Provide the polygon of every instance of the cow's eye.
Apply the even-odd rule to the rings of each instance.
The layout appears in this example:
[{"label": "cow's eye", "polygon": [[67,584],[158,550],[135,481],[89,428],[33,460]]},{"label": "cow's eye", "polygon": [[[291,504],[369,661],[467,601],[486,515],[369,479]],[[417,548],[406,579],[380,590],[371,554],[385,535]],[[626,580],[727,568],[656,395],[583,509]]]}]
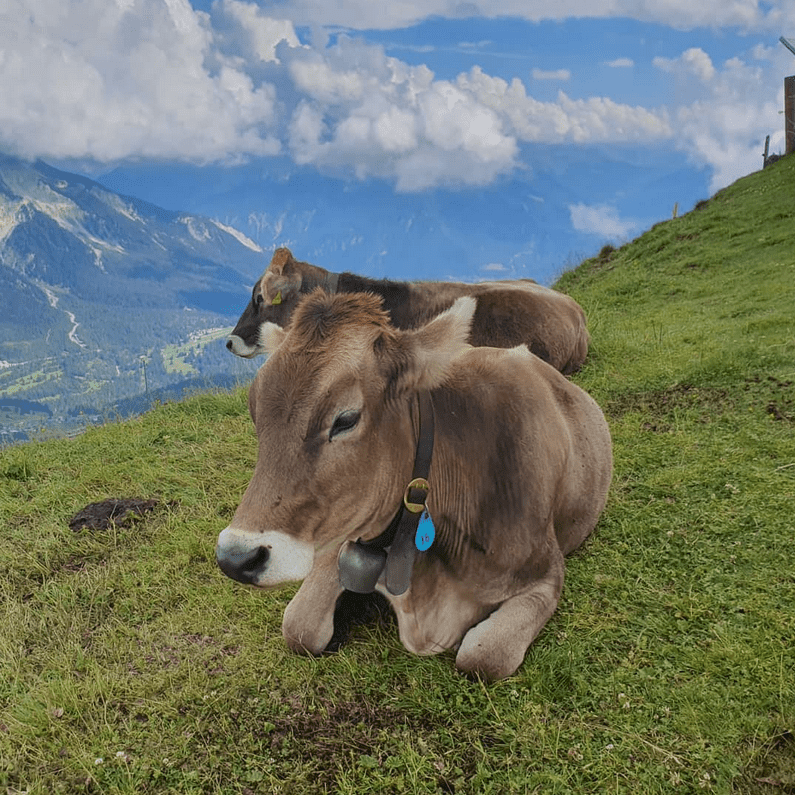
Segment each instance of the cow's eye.
[{"label": "cow's eye", "polygon": [[258,307],[262,305],[264,301],[264,297],[263,297],[262,293],[260,293],[256,295],[255,300],[255,305]]},{"label": "cow's eye", "polygon": [[340,413],[334,421],[329,433],[329,441],[339,434],[347,432],[355,428],[359,421],[361,416],[361,412],[357,410],[347,410]]}]

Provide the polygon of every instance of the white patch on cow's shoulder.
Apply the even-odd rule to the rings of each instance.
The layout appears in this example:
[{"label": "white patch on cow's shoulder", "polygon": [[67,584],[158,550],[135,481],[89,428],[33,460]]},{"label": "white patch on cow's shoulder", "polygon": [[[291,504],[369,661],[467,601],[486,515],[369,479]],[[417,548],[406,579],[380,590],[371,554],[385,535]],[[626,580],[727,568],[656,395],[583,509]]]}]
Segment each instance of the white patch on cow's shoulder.
[{"label": "white patch on cow's shoulder", "polygon": [[[250,584],[259,587],[270,587],[283,583],[303,580],[312,570],[315,552],[313,543],[302,541],[280,531],[252,532],[243,530],[230,525],[219,534],[216,550],[216,557],[221,567],[230,576],[225,567],[233,567],[250,573]],[[263,548],[267,550],[267,557],[252,570],[248,561],[253,561]]]},{"label": "white patch on cow's shoulder", "polygon": [[531,352],[526,344],[523,344],[507,349],[506,348],[504,355],[513,356],[525,359],[532,355]]},{"label": "white patch on cow's shoulder", "polygon": [[259,333],[259,339],[257,348],[260,353],[272,354],[281,344],[286,335],[285,331],[275,323],[268,321],[264,321],[261,326]]}]

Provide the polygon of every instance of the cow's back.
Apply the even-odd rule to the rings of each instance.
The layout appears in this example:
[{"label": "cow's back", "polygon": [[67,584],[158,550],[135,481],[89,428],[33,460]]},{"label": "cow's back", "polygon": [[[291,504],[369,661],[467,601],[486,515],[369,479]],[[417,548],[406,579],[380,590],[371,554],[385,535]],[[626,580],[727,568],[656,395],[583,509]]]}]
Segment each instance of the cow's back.
[{"label": "cow's back", "polygon": [[[452,305],[458,297],[470,295],[476,297],[478,302],[468,342],[475,347],[509,348],[525,344],[538,356],[566,375],[576,373],[586,360],[590,340],[584,311],[574,298],[538,284],[530,279],[478,283],[436,282],[380,283],[372,282],[370,288],[384,297],[386,307],[395,326],[402,329],[418,328]],[[341,284],[347,283],[348,274],[343,274]]]}]

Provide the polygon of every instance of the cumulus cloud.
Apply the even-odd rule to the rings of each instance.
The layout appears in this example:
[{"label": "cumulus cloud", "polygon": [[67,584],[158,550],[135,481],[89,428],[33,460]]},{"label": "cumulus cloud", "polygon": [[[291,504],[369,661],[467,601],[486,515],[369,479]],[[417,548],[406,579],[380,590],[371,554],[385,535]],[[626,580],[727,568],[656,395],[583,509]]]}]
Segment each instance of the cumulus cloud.
[{"label": "cumulus cloud", "polygon": [[576,231],[597,236],[603,239],[618,241],[626,239],[638,227],[635,222],[621,219],[616,208],[606,205],[591,206],[580,203],[569,206],[572,226]]},{"label": "cumulus cloud", "polygon": [[418,190],[440,184],[486,184],[515,166],[518,149],[515,138],[505,132],[499,115],[467,91],[448,81],[435,80],[432,72],[424,66],[412,67],[386,55],[381,47],[370,46],[343,36],[335,47],[325,51],[293,51],[287,57],[287,67],[295,87],[303,97],[289,119],[288,148],[297,162],[329,169],[352,169],[358,178],[373,176],[394,179],[398,190]]},{"label": "cumulus cloud", "polygon": [[11,0],[12,7],[3,20],[2,40],[4,45],[0,62],[0,147],[28,156],[91,158],[103,161],[132,156],[163,158],[188,158],[198,161],[223,160],[238,152],[265,155],[278,153],[281,143],[272,133],[275,120],[275,88],[267,82],[255,83],[240,64],[223,57],[213,46],[213,34],[206,14],[196,13],[186,0],[141,0],[134,4],[118,0]]},{"label": "cumulus cloud", "polygon": [[703,83],[709,82],[715,75],[715,69],[708,54],[699,48],[689,48],[679,58],[671,59],[656,56],[653,60],[653,65],[661,70],[678,76],[687,78],[694,77]]},{"label": "cumulus cloud", "polygon": [[510,82],[486,74],[477,66],[468,73],[459,75],[456,85],[496,112],[503,122],[507,132],[526,142],[566,142],[587,143],[611,141],[647,141],[670,137],[672,132],[667,112],[617,103],[603,96],[575,101],[560,91],[556,102],[541,102],[528,95],[523,83],[516,77]]},{"label": "cumulus cloud", "polygon": [[623,57],[625,58],[619,58],[611,61],[605,62],[605,65],[612,68],[631,68],[635,65],[633,60],[629,58]]},{"label": "cumulus cloud", "polygon": [[[356,0],[289,0],[267,8],[247,0],[214,0],[210,14],[194,10],[187,0],[6,0],[12,5],[0,20],[0,149],[31,157],[70,158],[107,162],[128,158],[177,159],[199,162],[232,162],[255,156],[287,154],[297,163],[361,178],[390,179],[400,191],[420,190],[440,185],[483,185],[518,167],[522,143],[650,142],[674,138],[697,160],[715,168],[716,184],[748,172],[752,150],[758,168],[758,139],[764,127],[779,127],[775,95],[761,89],[767,74],[782,66],[776,51],[756,47],[750,65],[737,60],[717,65],[697,47],[676,58],[655,59],[657,69],[679,87],[677,103],[655,109],[625,104],[606,97],[572,98],[561,90],[554,101],[541,102],[528,94],[524,82],[489,76],[479,66],[448,80],[438,79],[429,68],[388,57],[383,47],[342,35],[330,46],[321,26],[388,27],[436,14],[455,17],[464,7],[452,0],[407,1],[385,5]],[[768,25],[774,11],[749,0],[707,0],[701,5],[675,0],[563,0],[559,5],[523,0],[478,0],[467,5],[468,13],[511,14],[527,18],[621,15],[642,19],[665,15],[685,25],[703,11],[715,24]],[[535,80],[570,80],[569,70],[534,71]],[[295,26],[303,23],[315,30],[309,45],[299,39]],[[490,42],[476,41],[459,45],[474,52]],[[633,65],[626,58],[608,64],[617,68]]]},{"label": "cumulus cloud", "polygon": [[718,190],[737,178],[761,167],[761,154],[765,136],[771,134],[773,152],[783,137],[781,118],[777,112],[783,107],[783,87],[777,91],[771,88],[781,79],[776,75],[777,70],[765,70],[760,61],[779,61],[781,69],[778,75],[784,75],[784,59],[769,50],[754,51],[755,64],[733,57],[717,67],[703,50],[695,48],[686,51],[677,59],[654,59],[654,65],[676,79],[679,96],[688,98],[672,112],[677,133],[676,144],[690,154],[694,162],[707,164],[712,169],[711,190]]},{"label": "cumulus cloud", "polygon": [[454,18],[465,16],[502,17],[511,16],[535,22],[549,19],[622,17],[668,25],[674,24],[680,29],[731,26],[747,31],[778,31],[795,13],[790,0],[773,3],[761,3],[756,0],[705,0],[695,3],[690,0],[559,0],[553,4],[545,0],[468,0],[464,3],[459,0],[403,0],[399,3],[374,3],[367,0],[336,0],[333,4],[325,0],[285,0],[278,9],[298,25],[338,25],[353,29],[390,29],[407,27],[431,16]]}]

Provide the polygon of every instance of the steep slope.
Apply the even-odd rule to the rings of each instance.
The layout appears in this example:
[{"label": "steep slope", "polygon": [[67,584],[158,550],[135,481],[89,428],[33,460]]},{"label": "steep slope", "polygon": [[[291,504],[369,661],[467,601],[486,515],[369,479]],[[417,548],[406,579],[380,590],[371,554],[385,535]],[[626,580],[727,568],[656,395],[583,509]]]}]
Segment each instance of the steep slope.
[{"label": "steep slope", "polygon": [[589,311],[589,325],[598,338],[590,361],[600,366],[609,394],[695,382],[717,386],[736,386],[736,374],[753,370],[783,378],[795,374],[795,227],[795,158],[788,158],[738,181],[683,216],[661,223],[617,251],[609,247],[560,279],[557,286],[582,300]]}]

